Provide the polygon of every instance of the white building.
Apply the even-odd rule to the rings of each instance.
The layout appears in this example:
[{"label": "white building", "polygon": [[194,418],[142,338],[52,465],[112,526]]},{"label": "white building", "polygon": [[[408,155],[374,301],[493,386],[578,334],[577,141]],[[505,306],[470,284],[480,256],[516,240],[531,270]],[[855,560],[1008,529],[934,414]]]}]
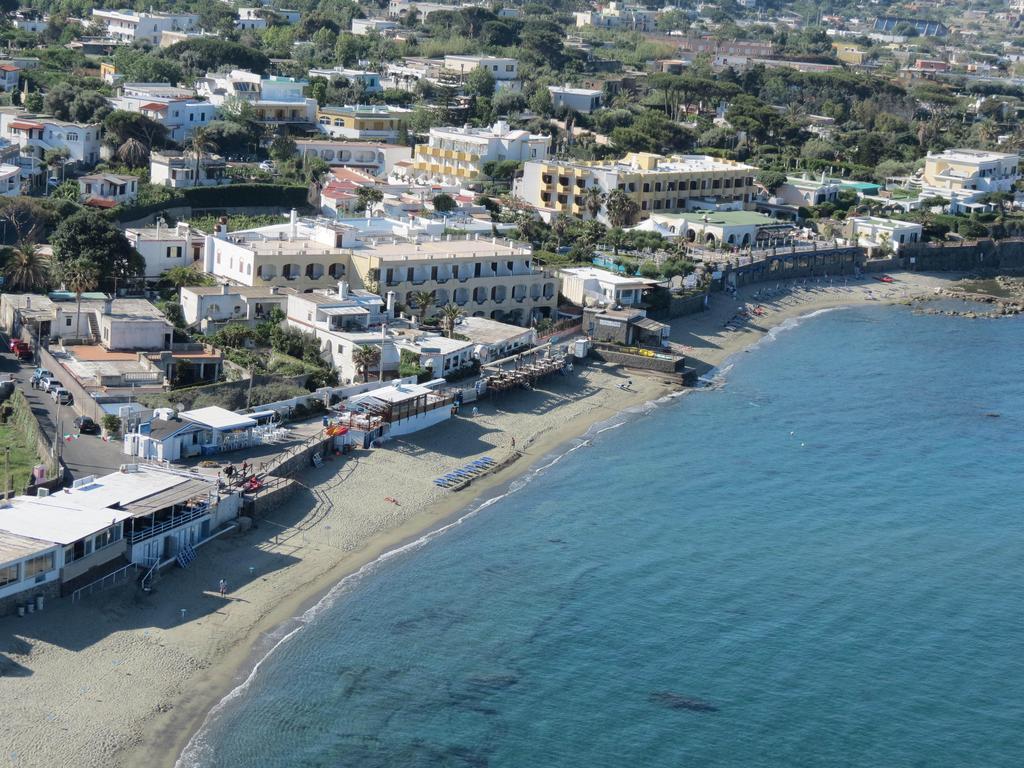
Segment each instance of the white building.
[{"label": "white building", "polygon": [[500,120],[488,128],[456,127],[436,127],[430,129],[428,143],[416,145],[413,162],[406,172],[411,179],[425,183],[459,184],[476,179],[483,174],[483,164],[492,161],[538,161],[548,158],[551,137],[522,130],[513,130],[507,122]]},{"label": "white building", "polygon": [[102,129],[100,123],[84,124],[62,121],[46,116],[38,116],[19,110],[0,110],[0,135],[20,148],[18,162],[24,178],[44,171],[43,160],[46,151],[64,149],[68,151],[69,162],[75,162],[81,166],[90,167],[99,161]]},{"label": "white building", "polygon": [[156,278],[170,268],[190,266],[197,261],[201,261],[205,239],[204,235],[191,229],[187,222],[181,222],[172,228],[158,222],[154,227],[131,227],[125,230],[125,235],[132,246],[146,261],[145,278]]},{"label": "white building", "polygon": [[225,174],[226,164],[222,156],[210,154],[203,155],[198,165],[198,179],[195,156],[190,153],[173,150],[152,151],[150,158],[150,178],[152,184],[166,186],[172,188],[189,188],[199,186],[216,186],[230,183],[230,179]]},{"label": "white building", "polygon": [[226,323],[241,323],[252,325],[268,320],[273,309],[286,310],[288,294],[277,286],[264,286],[252,287],[221,284],[216,286],[203,286],[183,287],[180,292],[180,301],[186,323],[191,326],[198,325],[203,334]]},{"label": "white building", "polygon": [[537,342],[536,330],[532,327],[526,328],[484,317],[473,315],[467,315],[459,319],[455,327],[455,333],[468,339],[472,346],[471,358],[486,362],[491,362],[522,352],[535,346]]},{"label": "white building", "polygon": [[163,31],[189,31],[198,27],[199,19],[198,14],[180,14],[145,12],[136,12],[128,10],[113,10],[93,9],[92,14],[93,22],[106,28],[107,36],[124,44],[147,43],[158,46]]},{"label": "white building", "polygon": [[11,197],[22,195],[21,170],[19,166],[6,163],[0,163],[0,195]]},{"label": "white building", "polygon": [[238,513],[238,495],[218,493],[216,477],[169,472],[160,468],[127,464],[122,471],[99,477],[87,476],[76,480],[71,487],[53,495],[17,496],[0,508],[0,613],[10,611],[15,605],[42,595],[48,598],[65,595],[112,572],[127,560],[145,570],[199,545]]},{"label": "white building", "polygon": [[930,154],[926,157],[924,170],[920,180],[922,198],[939,196],[950,200],[950,212],[957,213],[970,210],[982,196],[991,192],[1011,192],[1019,176],[1019,155],[971,149],[948,149],[941,153]]},{"label": "white building", "polygon": [[348,140],[294,137],[297,153],[301,157],[318,157],[332,166],[339,166],[365,172],[374,176],[387,177],[397,163],[412,158],[412,147],[395,144]]},{"label": "white building", "polygon": [[362,88],[363,92],[369,94],[380,93],[383,89],[379,72],[351,69],[339,66],[330,69],[322,68],[309,69],[308,76],[310,80],[316,77],[323,78],[332,83],[340,81],[346,81],[353,84],[359,84]]},{"label": "white building", "polygon": [[329,285],[346,276],[350,262],[344,249],[357,241],[358,233],[355,229],[320,219],[299,219],[294,209],[289,222],[228,233],[222,229],[207,237],[204,250],[205,272],[242,286],[270,286],[293,287],[300,291]]},{"label": "white building", "polygon": [[0,62],[0,91],[7,92],[18,90],[20,78],[20,68],[10,62]]},{"label": "white building", "polygon": [[50,22],[49,16],[45,15],[27,14],[19,11],[12,21],[14,27],[19,30],[33,34],[39,34],[44,32],[49,28]]},{"label": "white building", "polygon": [[296,10],[277,9],[263,6],[257,7],[239,7],[238,12],[238,17],[235,22],[235,28],[241,31],[262,30],[268,27],[268,16],[279,23],[294,24],[298,22],[301,16],[300,12]]},{"label": "white building", "polygon": [[445,55],[443,63],[443,69],[459,73],[463,80],[474,70],[482,69],[488,72],[494,80],[496,90],[520,90],[518,60],[514,58],[477,55]]},{"label": "white building", "polygon": [[561,282],[561,292],[569,301],[578,306],[618,306],[629,307],[642,303],[644,293],[656,285],[658,281],[637,277],[622,275],[594,267],[563,268],[558,272]]},{"label": "white building", "polygon": [[134,176],[109,173],[99,173],[82,176],[77,179],[79,190],[79,200],[87,206],[102,208],[111,208],[121,204],[129,203],[135,200],[138,194],[138,177]]},{"label": "white building", "polygon": [[171,140],[180,144],[187,142],[195,130],[217,119],[217,109],[209,102],[197,99],[191,89],[182,88],[166,83],[125,83],[120,86],[118,96],[111,100],[114,108],[144,115],[165,127]]},{"label": "white building", "polygon": [[379,295],[364,290],[350,289],[347,282],[341,280],[335,290],[300,293],[287,289],[287,326],[315,335],[321,346],[323,356],[331,362],[343,381],[354,382],[359,375],[353,356],[356,350],[369,343],[383,348],[380,364],[385,372],[398,371],[399,354],[393,343],[389,342],[383,327],[388,317],[384,301]]},{"label": "white building", "polygon": [[894,252],[898,252],[903,245],[917,242],[921,239],[923,231],[922,225],[917,223],[869,216],[848,218],[845,223],[845,231],[847,238],[858,245],[869,248],[876,248],[885,245],[891,246]]},{"label": "white building", "polygon": [[352,18],[351,29],[352,34],[357,35],[364,36],[374,32],[385,36],[392,32],[401,28],[399,22],[382,19],[362,18]]},{"label": "white building", "polygon": [[654,31],[658,12],[650,10],[641,6],[627,5],[620,2],[609,2],[598,11],[591,11],[575,12],[576,27],[590,26],[602,29],[625,29],[642,32]]},{"label": "white building", "polygon": [[561,108],[569,109],[582,114],[589,114],[602,106],[603,92],[597,89],[573,88],[566,85],[561,87],[557,86],[549,86],[548,90],[551,95],[553,108],[557,110]]},{"label": "white building", "polygon": [[236,101],[248,102],[252,107],[256,120],[267,125],[300,124],[316,125],[317,103],[315,99],[304,97],[303,92],[308,83],[304,80],[278,76],[264,77],[246,70],[236,69],[226,73],[210,73],[196,81],[196,90],[198,95],[208,99],[210,103],[219,108]]}]

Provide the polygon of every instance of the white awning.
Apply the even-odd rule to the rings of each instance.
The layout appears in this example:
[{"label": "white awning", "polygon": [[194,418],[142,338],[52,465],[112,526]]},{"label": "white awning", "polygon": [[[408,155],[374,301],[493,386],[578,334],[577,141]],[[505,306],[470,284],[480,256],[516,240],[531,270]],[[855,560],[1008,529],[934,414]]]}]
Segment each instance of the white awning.
[{"label": "white awning", "polygon": [[255,426],[257,421],[249,417],[241,415],[217,406],[211,406],[182,412],[178,415],[183,419],[217,430],[242,429]]},{"label": "white awning", "polygon": [[355,306],[349,306],[347,307],[341,307],[327,308],[322,310],[326,316],[344,316],[367,315],[369,314],[369,310],[363,307]]}]

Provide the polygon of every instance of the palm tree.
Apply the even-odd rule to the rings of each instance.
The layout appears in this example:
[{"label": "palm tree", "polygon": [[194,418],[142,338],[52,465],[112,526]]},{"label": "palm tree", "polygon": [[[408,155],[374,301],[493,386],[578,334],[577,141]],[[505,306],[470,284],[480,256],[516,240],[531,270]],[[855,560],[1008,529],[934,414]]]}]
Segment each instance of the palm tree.
[{"label": "palm tree", "polygon": [[597,186],[592,186],[587,189],[584,201],[585,207],[591,217],[596,219],[606,201],[606,195]]},{"label": "palm tree", "polygon": [[86,258],[80,257],[60,265],[58,272],[65,289],[75,292],[77,301],[76,324],[76,333],[80,333],[80,319],[82,294],[97,287],[99,278],[99,271],[96,265]]},{"label": "palm tree", "polygon": [[28,292],[45,287],[50,275],[51,265],[49,257],[39,249],[38,245],[30,241],[21,241],[14,249],[4,268],[4,276],[11,290]]},{"label": "palm tree", "polygon": [[620,227],[627,226],[633,223],[639,211],[639,205],[625,191],[616,189],[607,196],[606,207],[609,223],[614,227]]},{"label": "palm tree", "polygon": [[450,339],[453,335],[455,326],[464,313],[458,305],[453,303],[449,303],[440,308],[440,312],[444,329],[446,334]]},{"label": "palm tree", "polygon": [[134,168],[143,165],[146,161],[149,155],[149,149],[143,142],[133,137],[126,140],[117,150],[117,154],[118,158],[130,167]]},{"label": "palm tree", "polygon": [[362,345],[353,351],[353,363],[355,364],[357,371],[361,372],[364,378],[364,383],[368,381],[369,370],[373,366],[380,360],[380,349],[374,346],[368,345]]},{"label": "palm tree", "polygon": [[190,142],[190,150],[195,159],[195,171],[194,186],[200,186],[200,171],[202,156],[208,152],[213,152],[217,147],[209,128],[204,126],[196,128],[192,135]]},{"label": "palm tree", "polygon": [[624,231],[620,228],[613,228],[608,230],[605,237],[605,244],[611,246],[613,249],[613,253],[616,257],[619,253],[619,249],[625,245],[626,239]]},{"label": "palm tree", "polygon": [[427,318],[431,309],[436,301],[433,291],[415,291],[409,297],[411,302],[419,311],[421,320]]}]

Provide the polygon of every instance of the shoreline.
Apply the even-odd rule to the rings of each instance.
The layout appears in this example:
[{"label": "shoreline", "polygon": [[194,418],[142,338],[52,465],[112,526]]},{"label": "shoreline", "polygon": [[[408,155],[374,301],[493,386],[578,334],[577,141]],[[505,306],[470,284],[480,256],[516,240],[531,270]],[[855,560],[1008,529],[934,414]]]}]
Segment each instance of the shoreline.
[{"label": "shoreline", "polygon": [[[238,687],[281,639],[302,626],[302,615],[366,568],[481,510],[502,486],[510,486],[560,449],[605,421],[644,412],[649,404],[690,391],[646,375],[593,363],[579,368],[577,375],[483,403],[479,420],[457,419],[343,463],[307,473],[303,488],[255,532],[210,543],[214,557],[202,557],[195,567],[163,577],[172,585],[143,606],[128,595],[113,596],[102,625],[79,642],[66,642],[59,632],[32,634],[32,625],[11,624],[12,635],[22,629],[21,654],[0,647],[27,671],[29,684],[39,683],[41,703],[0,728],[0,747],[38,759],[24,765],[154,765],[172,767],[217,704]],[[747,285],[735,298],[716,293],[707,312],[674,320],[672,336],[702,377],[712,373],[789,321],[827,309],[871,303],[895,303],[949,284],[955,277],[900,273],[895,289],[869,280],[838,288],[794,280],[772,294],[772,284]],[[429,481],[466,457],[507,450],[507,436],[514,436],[523,453],[512,464],[458,492],[441,493]],[[218,600],[213,590],[224,558],[236,560],[229,600]],[[754,316],[740,329],[727,332],[723,327],[741,303],[764,306],[765,314]],[[67,634],[68,606],[56,606],[42,617]],[[11,678],[0,677],[0,695],[26,695],[9,685]],[[387,493],[402,500],[399,510],[380,501]],[[61,725],[68,739],[54,744],[54,724]],[[113,667],[98,683],[88,670]],[[176,612],[187,602],[190,620],[180,623]],[[345,501],[355,495],[360,501],[358,510],[346,508]],[[635,390],[626,392],[616,386],[631,377]],[[82,610],[69,616],[80,622],[86,617]],[[80,682],[80,696],[66,696]]]},{"label": "shoreline", "polygon": [[[497,472],[475,481],[469,488],[477,487],[475,495],[461,497],[453,494],[416,514],[407,525],[379,538],[357,553],[353,561],[344,560],[311,582],[309,591],[295,594],[274,613],[288,614],[288,618],[267,617],[266,626],[254,629],[258,636],[251,639],[230,675],[231,682],[226,685],[227,675],[207,678],[202,690],[192,692],[206,699],[201,707],[192,702],[181,707],[190,723],[171,740],[156,744],[143,744],[125,753],[127,766],[142,765],[134,757],[151,754],[154,749],[164,754],[151,765],[169,768],[177,768],[183,752],[225,700],[252,680],[260,664],[293,634],[305,627],[307,615],[333,596],[343,594],[350,581],[356,581],[392,557],[426,545],[443,532],[486,509],[492,503],[510,492],[509,487],[522,477],[540,469],[538,465],[549,457],[566,455],[569,451],[558,453],[558,448],[585,437],[594,427],[624,413],[620,410],[593,421],[581,433],[574,429],[558,430],[531,444],[540,450],[523,454]],[[260,640],[269,640],[276,631],[282,635],[260,648]],[[667,389],[660,397],[679,391]],[[653,401],[645,400],[641,406]]]}]

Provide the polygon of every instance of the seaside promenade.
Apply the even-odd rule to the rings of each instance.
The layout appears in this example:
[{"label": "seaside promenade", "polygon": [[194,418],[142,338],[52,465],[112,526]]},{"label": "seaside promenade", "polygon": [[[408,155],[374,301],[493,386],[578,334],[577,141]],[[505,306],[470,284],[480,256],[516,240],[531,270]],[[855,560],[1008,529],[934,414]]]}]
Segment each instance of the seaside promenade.
[{"label": "seaside promenade", "polygon": [[[274,627],[291,627],[307,606],[342,579],[383,554],[442,525],[488,487],[507,481],[556,447],[581,435],[593,424],[660,397],[672,389],[656,378],[594,364],[578,367],[572,377],[547,377],[535,389],[514,391],[480,402],[476,419],[464,415],[430,429],[392,441],[383,449],[356,452],[342,463],[328,462],[301,475],[297,492],[260,520],[256,530],[211,541],[191,569],[169,571],[149,597],[127,589],[99,594],[75,604],[62,600],[29,619],[0,618],[0,698],[19,702],[0,723],[0,752],[16,766],[171,766],[208,709],[243,677],[255,648],[265,648]],[[948,283],[941,277],[901,273],[889,287],[869,279],[841,284],[813,280],[767,283],[741,290],[736,296],[714,294],[707,312],[675,321],[672,339],[704,373],[749,346],[786,320],[836,306],[897,301]],[[481,456],[506,457],[513,437],[523,456],[504,471],[458,494],[436,488],[432,479]],[[739,322],[734,319],[743,307],[763,309]],[[218,580],[227,580],[227,595],[218,594]],[[629,391],[618,386],[629,379],[633,384]]]}]

